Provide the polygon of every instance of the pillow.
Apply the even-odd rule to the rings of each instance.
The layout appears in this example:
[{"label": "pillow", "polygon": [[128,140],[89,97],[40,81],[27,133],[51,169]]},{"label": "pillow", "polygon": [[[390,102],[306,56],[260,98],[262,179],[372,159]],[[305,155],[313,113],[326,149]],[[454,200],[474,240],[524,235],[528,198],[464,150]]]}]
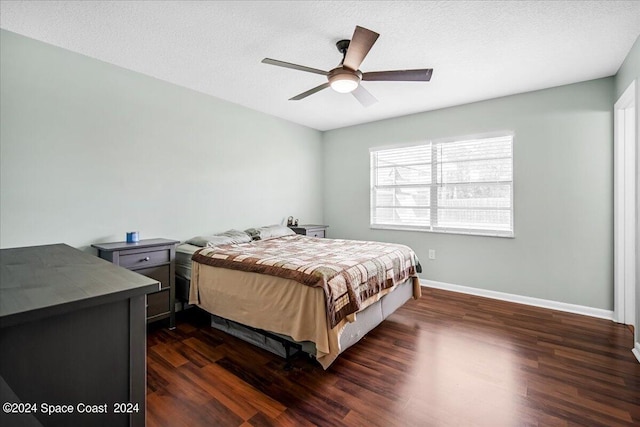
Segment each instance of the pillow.
[{"label": "pillow", "polygon": [[293,230],[285,226],[277,224],[266,226],[256,228],[251,228],[244,231],[254,240],[266,240],[284,236],[296,234]]},{"label": "pillow", "polygon": [[240,230],[231,229],[222,233],[218,233],[208,236],[197,236],[186,241],[186,243],[202,247],[213,247],[223,245],[243,243],[247,243],[252,241],[252,237]]}]

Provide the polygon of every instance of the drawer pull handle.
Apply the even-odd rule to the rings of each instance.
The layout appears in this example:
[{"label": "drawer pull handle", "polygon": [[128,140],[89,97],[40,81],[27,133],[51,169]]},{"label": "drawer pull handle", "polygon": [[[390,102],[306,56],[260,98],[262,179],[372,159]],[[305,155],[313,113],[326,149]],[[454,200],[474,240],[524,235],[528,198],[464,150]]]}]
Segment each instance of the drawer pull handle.
[{"label": "drawer pull handle", "polygon": [[150,257],[149,258],[148,256],[144,258],[140,261],[149,261],[150,259]]}]

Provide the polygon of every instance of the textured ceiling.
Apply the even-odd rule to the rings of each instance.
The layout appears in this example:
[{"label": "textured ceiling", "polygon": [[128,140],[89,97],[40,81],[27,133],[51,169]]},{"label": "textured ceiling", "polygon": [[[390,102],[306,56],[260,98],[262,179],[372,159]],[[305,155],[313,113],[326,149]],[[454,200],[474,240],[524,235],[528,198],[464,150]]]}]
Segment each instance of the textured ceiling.
[{"label": "textured ceiling", "polygon": [[[640,33],[640,1],[356,1],[192,1],[44,1],[1,1],[0,6],[0,27],[39,40],[320,130],[324,130],[614,75]],[[326,81],[323,76],[262,64],[261,59],[268,57],[326,70],[336,67],[342,58],[335,47],[336,40],[350,38],[357,24],[382,34],[360,68],[365,71],[434,67],[432,82],[364,82],[364,86],[381,102],[365,109],[349,94],[340,94],[328,89],[300,101],[287,101],[291,97]]]}]

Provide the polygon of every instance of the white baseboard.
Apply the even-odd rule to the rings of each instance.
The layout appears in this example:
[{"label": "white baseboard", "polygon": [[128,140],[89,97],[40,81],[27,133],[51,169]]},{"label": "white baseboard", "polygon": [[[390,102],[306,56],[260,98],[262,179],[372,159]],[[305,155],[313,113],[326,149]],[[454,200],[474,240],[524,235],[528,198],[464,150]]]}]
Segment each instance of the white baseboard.
[{"label": "white baseboard", "polygon": [[633,347],[632,352],[640,364],[640,342],[635,342],[634,349]]},{"label": "white baseboard", "polygon": [[[610,320],[614,321],[613,311],[590,307],[524,296],[470,287],[423,279],[421,279],[421,285],[423,286],[446,290],[485,297],[500,300],[529,305],[583,315]],[[640,351],[640,348],[636,342],[636,350]]]}]

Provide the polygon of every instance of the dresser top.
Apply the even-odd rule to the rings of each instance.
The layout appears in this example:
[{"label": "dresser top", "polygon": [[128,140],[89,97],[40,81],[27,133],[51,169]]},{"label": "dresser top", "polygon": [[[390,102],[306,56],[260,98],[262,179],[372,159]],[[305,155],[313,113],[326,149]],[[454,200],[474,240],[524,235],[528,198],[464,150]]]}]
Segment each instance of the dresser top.
[{"label": "dresser top", "polygon": [[0,328],[37,319],[125,299],[159,290],[158,281],[117,266],[107,261],[64,244],[5,249],[0,250]]},{"label": "dresser top", "polygon": [[94,244],[91,246],[105,252],[113,251],[117,251],[129,249],[143,248],[159,246],[180,244],[180,241],[168,239],[160,238],[155,239],[145,239],[135,243],[119,242],[106,243],[98,244]]}]

